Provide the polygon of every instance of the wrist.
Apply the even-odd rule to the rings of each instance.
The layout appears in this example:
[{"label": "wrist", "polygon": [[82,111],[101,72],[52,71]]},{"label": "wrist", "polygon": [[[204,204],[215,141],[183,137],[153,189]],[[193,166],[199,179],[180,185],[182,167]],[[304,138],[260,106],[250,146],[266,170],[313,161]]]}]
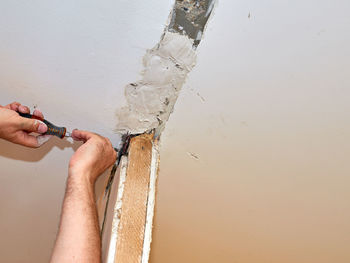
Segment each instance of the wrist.
[{"label": "wrist", "polygon": [[70,168],[68,174],[68,184],[77,184],[82,185],[87,187],[91,186],[92,188],[94,185],[96,180],[95,177],[91,171],[87,170]]}]

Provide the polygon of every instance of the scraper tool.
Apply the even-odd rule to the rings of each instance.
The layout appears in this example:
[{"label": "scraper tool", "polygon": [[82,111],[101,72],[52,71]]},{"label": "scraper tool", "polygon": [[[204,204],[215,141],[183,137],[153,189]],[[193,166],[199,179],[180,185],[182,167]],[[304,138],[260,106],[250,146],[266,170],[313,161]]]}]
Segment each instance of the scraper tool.
[{"label": "scraper tool", "polygon": [[18,112],[21,117],[32,119],[36,119],[41,121],[47,125],[48,129],[46,133],[43,134],[46,135],[53,135],[58,137],[62,139],[65,137],[71,137],[71,132],[68,132],[66,128],[64,127],[59,127],[44,119],[34,115],[30,114],[22,113]]}]

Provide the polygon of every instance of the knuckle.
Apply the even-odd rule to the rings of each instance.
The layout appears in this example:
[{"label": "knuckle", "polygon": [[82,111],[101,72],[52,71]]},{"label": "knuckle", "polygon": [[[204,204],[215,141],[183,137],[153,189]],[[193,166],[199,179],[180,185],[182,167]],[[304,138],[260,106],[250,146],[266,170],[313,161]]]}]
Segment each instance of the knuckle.
[{"label": "knuckle", "polygon": [[106,148],[111,148],[111,144],[108,140],[104,140],[104,144]]},{"label": "knuckle", "polygon": [[32,124],[33,129],[36,130],[37,130],[40,124],[39,121],[33,121]]},{"label": "knuckle", "polygon": [[95,144],[99,151],[102,152],[104,151],[104,147],[103,143],[99,140],[98,141],[97,140]]},{"label": "knuckle", "polygon": [[110,140],[111,139],[106,138],[106,143],[111,146],[112,146],[112,144]]},{"label": "knuckle", "polygon": [[23,121],[19,121],[18,124],[20,129],[23,130],[26,128],[26,123]]}]

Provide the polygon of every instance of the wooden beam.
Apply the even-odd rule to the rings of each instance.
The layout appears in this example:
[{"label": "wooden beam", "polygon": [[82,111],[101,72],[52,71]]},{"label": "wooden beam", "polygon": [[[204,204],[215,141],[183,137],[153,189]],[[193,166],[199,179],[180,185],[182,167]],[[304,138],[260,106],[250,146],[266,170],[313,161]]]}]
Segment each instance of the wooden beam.
[{"label": "wooden beam", "polygon": [[127,174],[123,197],[123,203],[121,213],[121,217],[118,230],[118,236],[116,254],[117,256],[115,261],[116,263],[129,262],[141,262],[143,247],[146,215],[147,211],[147,204],[150,176],[150,169],[152,154],[152,139],[153,135],[141,135],[131,139],[129,149]]},{"label": "wooden beam", "polygon": [[124,156],[121,161],[113,182],[110,196],[105,194],[101,199],[109,198],[106,214],[104,231],[102,234],[103,256],[103,262],[114,263],[128,262],[147,263],[149,258],[155,197],[159,157],[158,152],[158,141],[153,139],[153,134],[144,134],[131,138],[128,156]]}]

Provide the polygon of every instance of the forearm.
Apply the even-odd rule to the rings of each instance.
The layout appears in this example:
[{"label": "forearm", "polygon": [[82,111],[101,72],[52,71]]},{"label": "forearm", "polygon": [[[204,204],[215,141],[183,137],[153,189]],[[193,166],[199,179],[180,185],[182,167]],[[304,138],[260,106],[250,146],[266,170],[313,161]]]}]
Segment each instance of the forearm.
[{"label": "forearm", "polygon": [[62,208],[60,227],[52,257],[51,262],[100,262],[101,258],[101,245],[96,207],[94,195],[94,182],[89,181],[90,176],[79,174],[69,174],[67,181],[66,192]]}]

